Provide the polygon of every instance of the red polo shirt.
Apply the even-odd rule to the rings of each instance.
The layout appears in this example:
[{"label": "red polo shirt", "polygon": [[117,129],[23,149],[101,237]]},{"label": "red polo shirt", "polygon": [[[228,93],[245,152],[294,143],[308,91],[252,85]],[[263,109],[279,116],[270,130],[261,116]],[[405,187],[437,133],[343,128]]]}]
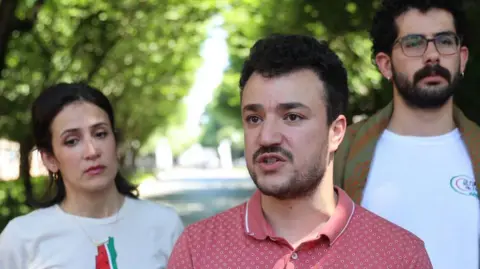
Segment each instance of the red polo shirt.
[{"label": "red polo shirt", "polygon": [[275,235],[271,226],[265,219],[262,211],[259,191],[255,192],[248,202],[216,215],[188,226],[178,240],[170,257],[167,269],[225,269],[229,268],[254,269],[258,268],[273,269],[355,268],[428,269],[433,268],[425,249],[423,241],[411,233],[399,227],[355,204],[342,189],[336,188],[338,195],[338,202],[334,213],[324,226],[317,232],[317,239],[301,244],[297,249],[293,249],[287,241]]}]

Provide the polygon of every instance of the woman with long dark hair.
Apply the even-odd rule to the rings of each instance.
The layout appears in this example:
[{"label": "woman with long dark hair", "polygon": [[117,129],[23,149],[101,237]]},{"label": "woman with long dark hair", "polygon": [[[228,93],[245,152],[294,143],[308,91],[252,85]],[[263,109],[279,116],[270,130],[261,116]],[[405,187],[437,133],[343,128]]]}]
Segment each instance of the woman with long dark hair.
[{"label": "woman with long dark hair", "polygon": [[136,188],[120,175],[117,154],[117,139],[113,109],[108,99],[99,90],[82,83],[60,83],[44,90],[34,102],[31,112],[33,132],[37,148],[48,171],[50,180],[50,198],[42,204],[42,208],[11,220],[0,235],[0,268],[17,269],[34,268],[38,269],[51,268],[99,268],[164,268],[174,244],[183,229],[183,225],[178,215],[173,209],[148,201],[138,199]]}]

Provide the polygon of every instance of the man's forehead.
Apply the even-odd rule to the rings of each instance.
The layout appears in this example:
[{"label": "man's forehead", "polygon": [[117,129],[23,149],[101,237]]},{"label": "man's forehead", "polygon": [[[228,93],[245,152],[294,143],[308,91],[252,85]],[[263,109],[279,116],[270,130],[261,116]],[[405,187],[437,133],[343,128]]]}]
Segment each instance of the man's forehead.
[{"label": "man's forehead", "polygon": [[456,32],[455,27],[454,21],[453,17],[451,13],[445,10],[436,8],[432,8],[425,12],[423,12],[417,9],[411,9],[398,16],[395,21],[397,25],[398,29],[398,37],[404,36],[410,34],[421,34],[427,36],[433,36],[438,33],[443,32]]},{"label": "man's forehead", "polygon": [[316,106],[323,105],[323,101],[318,97],[311,97],[304,95],[298,95],[300,94],[293,95],[288,96],[276,96],[272,95],[271,98],[253,98],[243,99],[241,104],[242,112],[251,111],[280,111],[295,110],[312,109]]},{"label": "man's forehead", "polygon": [[242,93],[242,106],[249,103],[258,103],[267,106],[275,106],[281,103],[299,103],[308,104],[323,94],[323,83],[319,81],[315,74],[310,74],[296,74],[299,76],[284,76],[274,77],[252,76],[248,82]]}]

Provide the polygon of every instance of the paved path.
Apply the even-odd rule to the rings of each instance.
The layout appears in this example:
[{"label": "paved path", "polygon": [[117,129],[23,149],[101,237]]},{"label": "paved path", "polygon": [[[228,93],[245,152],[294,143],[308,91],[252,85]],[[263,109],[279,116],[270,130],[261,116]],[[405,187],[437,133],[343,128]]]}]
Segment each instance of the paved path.
[{"label": "paved path", "polygon": [[244,202],[250,197],[256,187],[246,173],[237,171],[199,170],[189,170],[180,172],[171,172],[170,176],[163,175],[160,179],[154,179],[146,180],[139,188],[142,197],[156,202],[166,204],[175,208],[182,218],[186,225],[213,215]]}]

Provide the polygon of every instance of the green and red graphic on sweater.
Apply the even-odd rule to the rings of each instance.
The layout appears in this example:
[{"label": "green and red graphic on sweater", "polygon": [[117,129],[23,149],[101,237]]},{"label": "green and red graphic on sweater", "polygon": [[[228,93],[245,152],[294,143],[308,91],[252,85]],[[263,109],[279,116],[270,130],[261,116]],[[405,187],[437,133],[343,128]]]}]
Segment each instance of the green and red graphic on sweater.
[{"label": "green and red graphic on sweater", "polygon": [[114,240],[113,237],[109,237],[107,242],[97,247],[96,265],[95,269],[118,269],[118,267],[116,261],[117,255],[114,244]]}]

